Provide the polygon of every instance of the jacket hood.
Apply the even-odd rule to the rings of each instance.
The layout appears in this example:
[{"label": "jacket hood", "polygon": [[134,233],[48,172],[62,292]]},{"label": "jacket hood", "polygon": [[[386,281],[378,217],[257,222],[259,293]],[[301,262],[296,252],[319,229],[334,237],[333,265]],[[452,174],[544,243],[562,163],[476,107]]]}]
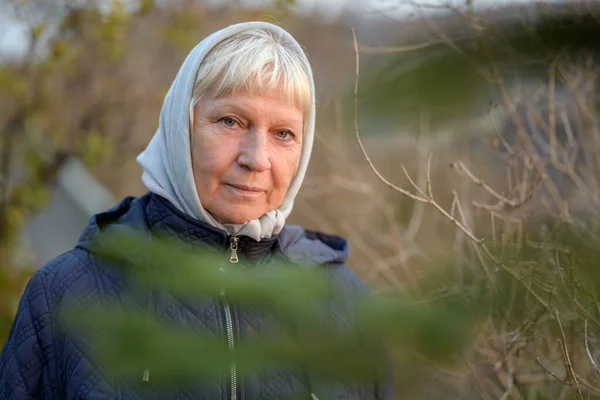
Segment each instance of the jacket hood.
[{"label": "jacket hood", "polygon": [[[160,229],[171,235],[215,246],[227,246],[229,235],[222,230],[188,216],[165,199],[153,193],[148,193],[138,198],[128,197],[107,211],[92,216],[80,237],[77,246],[89,252],[93,252],[93,241],[96,236],[108,228],[120,225],[134,229],[148,232],[154,229]],[[309,267],[332,263],[344,263],[348,260],[349,246],[347,241],[341,237],[305,229],[299,226],[286,224],[282,231],[277,235],[268,240],[257,241],[248,237],[240,237],[240,249],[250,256],[270,249],[277,245],[282,254],[293,262]]]},{"label": "jacket hood", "polygon": [[330,235],[320,232],[311,230],[307,230],[299,226],[287,224],[283,229],[278,238],[279,247],[284,255],[294,262],[304,265],[313,266],[330,263],[346,263],[349,253],[349,244],[344,238],[334,235]]}]

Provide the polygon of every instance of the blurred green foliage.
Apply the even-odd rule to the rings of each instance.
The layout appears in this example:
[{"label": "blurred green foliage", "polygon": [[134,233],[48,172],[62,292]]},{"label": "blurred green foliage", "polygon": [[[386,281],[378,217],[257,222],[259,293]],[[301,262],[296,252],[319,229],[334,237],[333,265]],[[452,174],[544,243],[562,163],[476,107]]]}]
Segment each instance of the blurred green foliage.
[{"label": "blurred green foliage", "polygon": [[[224,264],[222,254],[199,248],[190,250],[171,240],[122,229],[101,235],[97,240],[95,253],[118,268],[137,285],[151,291],[166,291],[182,298],[218,297],[224,289],[228,302],[268,310],[285,329],[278,337],[239,342],[233,354],[224,340],[212,338],[192,329],[172,326],[133,307],[121,304],[86,305],[83,310],[74,305],[67,322],[74,330],[91,334],[98,343],[98,354],[108,369],[133,377],[146,368],[157,371],[161,380],[211,379],[225,371],[234,359],[240,375],[285,365],[298,365],[324,379],[355,382],[368,376],[380,368],[384,359],[379,347],[384,343],[410,355],[421,355],[437,361],[450,361],[469,345],[475,322],[483,315],[484,295],[468,297],[456,295],[427,304],[417,304],[404,294],[398,293],[359,295],[359,305],[355,319],[342,331],[330,331],[330,315],[323,315],[327,302],[339,301],[348,288],[339,287],[327,278],[322,268],[307,268],[282,261],[266,266]],[[363,340],[357,341],[356,332],[361,332]]]},{"label": "blurred green foliage", "polygon": [[392,119],[391,125],[401,119],[409,123],[418,123],[423,110],[430,114],[435,122],[441,121],[448,123],[457,118],[464,118],[473,106],[473,102],[486,91],[486,83],[484,77],[480,76],[474,66],[465,61],[464,56],[453,51],[441,43],[433,48],[418,51],[409,57],[401,56],[379,56],[371,62],[377,65],[381,64],[380,58],[387,58],[383,68],[378,67],[376,72],[364,73],[359,98],[361,106],[361,113],[367,121],[377,117],[387,120]]},{"label": "blurred green foliage", "polygon": [[566,10],[561,6],[541,5],[539,10],[531,12],[536,16],[528,19],[524,10],[519,17],[502,19],[502,10],[497,12],[499,16],[496,21],[493,14],[479,18],[473,17],[467,12],[450,17],[424,17],[430,32],[430,40],[424,40],[423,47],[410,50],[386,51],[381,54],[371,55],[361,76],[361,88],[359,94],[361,120],[371,123],[379,119],[390,124],[419,124],[423,111],[429,116],[431,123],[439,127],[473,118],[479,105],[487,105],[490,100],[497,101],[498,97],[497,89],[499,73],[504,80],[538,78],[545,75],[550,61],[567,56],[575,57],[582,49],[590,55],[597,56],[600,51],[600,45],[596,39],[600,34],[600,23],[594,10],[575,6],[570,10]]},{"label": "blurred green foliage", "polygon": [[[124,304],[105,304],[72,313],[69,322],[85,332],[103,332],[92,336],[98,341],[101,360],[111,370],[133,377],[146,368],[156,370],[161,381],[177,384],[188,379],[209,379],[222,372],[235,360],[241,374],[288,365],[299,365],[326,380],[358,381],[381,366],[381,350],[364,344],[382,343],[393,354],[402,391],[424,394],[417,381],[407,381],[402,376],[432,365],[452,370],[479,351],[482,339],[491,351],[498,351],[510,357],[516,352],[528,365],[539,359],[554,370],[563,363],[552,354],[563,345],[553,340],[566,334],[572,358],[582,350],[582,327],[589,323],[590,342],[597,343],[597,330],[600,326],[598,288],[600,275],[595,267],[600,253],[597,236],[568,225],[559,225],[540,242],[526,247],[510,246],[509,251],[493,251],[499,263],[491,280],[483,279],[480,272],[466,265],[460,266],[463,280],[457,281],[454,271],[457,266],[434,261],[416,287],[377,292],[360,299],[356,320],[345,331],[331,332],[322,313],[325,304],[343,292],[324,277],[321,270],[283,263],[270,266],[229,265],[223,273],[223,255],[197,248],[191,250],[173,241],[123,230],[104,234],[97,242],[97,253],[143,287],[158,291],[166,290],[179,296],[215,297],[224,289],[230,302],[269,309],[289,332],[274,339],[243,342],[232,355],[224,342],[186,328],[171,326]],[[591,366],[584,358],[574,361],[582,383]],[[539,388],[538,398],[549,399],[558,382],[551,382],[551,376],[546,389]],[[457,386],[447,383],[448,396],[461,394]],[[359,344],[349,332],[359,331],[367,339]],[[595,394],[594,384],[590,382],[584,393]],[[294,326],[302,326],[300,333],[291,334]],[[523,372],[513,364],[512,374]],[[548,373],[538,367],[541,377]]]}]

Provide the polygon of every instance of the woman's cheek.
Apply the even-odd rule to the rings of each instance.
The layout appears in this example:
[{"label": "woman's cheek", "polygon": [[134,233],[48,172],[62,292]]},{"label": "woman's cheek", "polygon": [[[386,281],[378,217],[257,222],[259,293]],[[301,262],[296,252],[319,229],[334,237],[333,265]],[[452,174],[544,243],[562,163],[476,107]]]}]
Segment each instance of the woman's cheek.
[{"label": "woman's cheek", "polygon": [[299,158],[300,152],[293,149],[292,151],[288,151],[285,158],[286,162],[286,180],[290,183],[297,170],[299,162]]}]

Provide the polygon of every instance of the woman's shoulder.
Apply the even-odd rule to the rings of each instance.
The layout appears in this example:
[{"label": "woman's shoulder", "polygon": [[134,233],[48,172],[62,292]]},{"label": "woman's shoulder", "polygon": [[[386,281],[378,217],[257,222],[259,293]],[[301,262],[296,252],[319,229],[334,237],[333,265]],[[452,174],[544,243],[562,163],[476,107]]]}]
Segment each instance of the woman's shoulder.
[{"label": "woman's shoulder", "polygon": [[366,286],[356,274],[346,265],[349,254],[349,244],[347,240],[340,236],[303,228],[297,225],[287,224],[279,235],[279,245],[281,252],[291,261],[309,267],[319,267],[324,268],[333,279],[337,280],[342,286],[354,288],[358,291],[366,290]]},{"label": "woman's shoulder", "polygon": [[104,267],[102,262],[93,254],[79,247],[75,248],[56,257],[37,270],[31,279],[40,282],[47,298],[49,307],[56,306],[69,297],[78,302],[93,297],[97,299],[107,293],[113,293],[124,284],[118,276]]},{"label": "woman's shoulder", "polygon": [[112,208],[104,212],[95,215],[89,220],[88,225],[84,228],[78,241],[74,248],[54,258],[37,270],[33,275],[31,279],[39,282],[46,293],[51,302],[61,302],[66,293],[81,298],[91,295],[100,296],[106,293],[114,293],[120,287],[124,285],[122,279],[95,254],[93,244],[96,237],[102,233],[104,227],[115,223],[135,226],[141,222],[137,220],[143,219],[142,213],[139,209],[144,208],[138,204],[142,198],[127,197]]},{"label": "woman's shoulder", "polygon": [[292,261],[309,266],[333,264],[343,264],[348,260],[349,247],[348,242],[340,236],[325,233],[314,230],[309,230],[297,225],[286,224],[283,229],[279,234],[278,239],[279,248],[284,255]]}]

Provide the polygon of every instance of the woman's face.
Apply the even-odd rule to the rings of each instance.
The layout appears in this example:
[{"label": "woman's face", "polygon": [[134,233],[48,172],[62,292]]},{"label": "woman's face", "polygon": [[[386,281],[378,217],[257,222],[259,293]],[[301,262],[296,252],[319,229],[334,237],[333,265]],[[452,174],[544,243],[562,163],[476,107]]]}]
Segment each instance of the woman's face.
[{"label": "woman's face", "polygon": [[303,112],[291,103],[279,92],[258,95],[241,92],[219,98],[214,97],[213,91],[208,90],[194,108],[194,122],[192,140],[192,161],[196,190],[203,206],[218,222],[239,224],[262,217],[266,213],[279,207],[284,199],[298,163],[302,146]]}]

